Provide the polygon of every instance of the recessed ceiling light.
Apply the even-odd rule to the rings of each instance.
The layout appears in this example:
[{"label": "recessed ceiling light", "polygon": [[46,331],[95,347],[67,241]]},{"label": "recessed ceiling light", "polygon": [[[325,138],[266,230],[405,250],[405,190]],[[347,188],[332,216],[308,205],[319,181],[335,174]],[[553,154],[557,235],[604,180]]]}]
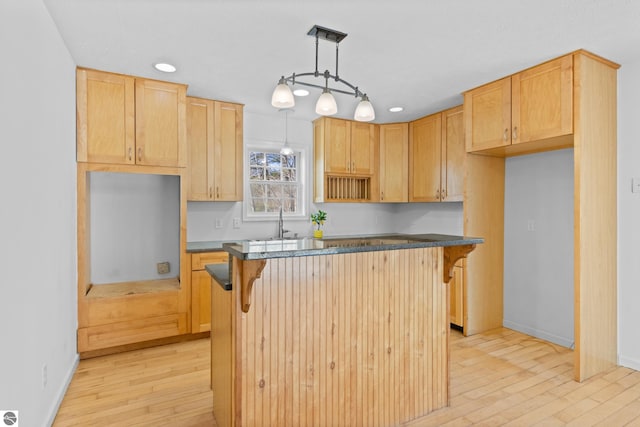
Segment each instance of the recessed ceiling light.
[{"label": "recessed ceiling light", "polygon": [[305,89],[297,89],[293,91],[293,95],[303,97],[309,95],[309,91]]},{"label": "recessed ceiling light", "polygon": [[172,73],[176,71],[176,67],[174,65],[167,63],[156,63],[153,67],[162,72],[168,73]]},{"label": "recessed ceiling light", "polygon": [[404,110],[404,108],[402,107],[393,107],[389,108],[389,111],[392,112],[400,112]]}]

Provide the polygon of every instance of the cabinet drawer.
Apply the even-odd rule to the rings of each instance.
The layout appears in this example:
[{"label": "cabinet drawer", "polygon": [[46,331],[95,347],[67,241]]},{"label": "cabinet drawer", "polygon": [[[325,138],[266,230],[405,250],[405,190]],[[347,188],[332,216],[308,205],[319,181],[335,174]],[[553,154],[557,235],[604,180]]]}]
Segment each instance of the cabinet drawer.
[{"label": "cabinet drawer", "polygon": [[146,341],[183,334],[187,333],[187,318],[185,312],[176,314],[108,324],[78,329],[78,352],[84,352],[122,345]]},{"label": "cabinet drawer", "polygon": [[191,270],[204,270],[205,265],[209,264],[224,263],[228,262],[228,253],[223,251],[219,251],[215,252],[193,253],[191,256]]}]

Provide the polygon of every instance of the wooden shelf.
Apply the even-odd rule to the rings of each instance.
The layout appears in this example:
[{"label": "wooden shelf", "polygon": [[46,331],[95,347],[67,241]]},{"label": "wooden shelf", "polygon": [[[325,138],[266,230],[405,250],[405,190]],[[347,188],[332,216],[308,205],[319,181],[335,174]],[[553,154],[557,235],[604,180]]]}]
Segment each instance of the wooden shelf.
[{"label": "wooden shelf", "polygon": [[92,285],[87,294],[87,298],[112,298],[125,296],[172,291],[176,292],[180,290],[180,282],[178,277],[174,277],[176,278],[125,282],[114,283],[98,285]]}]

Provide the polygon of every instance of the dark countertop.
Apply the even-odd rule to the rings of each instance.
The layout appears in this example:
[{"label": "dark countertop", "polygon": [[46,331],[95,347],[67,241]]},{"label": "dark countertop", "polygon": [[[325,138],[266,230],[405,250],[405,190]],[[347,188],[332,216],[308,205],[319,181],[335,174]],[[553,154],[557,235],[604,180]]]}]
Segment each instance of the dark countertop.
[{"label": "dark countertop", "polygon": [[323,255],[375,251],[407,249],[429,247],[437,247],[454,246],[483,243],[484,239],[480,238],[435,234],[408,235],[404,234],[387,234],[383,235],[339,236],[317,239],[309,238],[285,240],[262,240],[225,243],[221,247],[231,255],[244,260]]},{"label": "dark countertop", "polygon": [[209,264],[205,266],[206,270],[212,277],[224,290],[228,291],[232,289],[232,285],[231,281],[229,277],[229,266],[226,262],[222,264]]},{"label": "dark countertop", "polygon": [[238,241],[198,241],[196,242],[187,242],[186,247],[186,252],[189,253],[212,252],[220,251],[224,251],[223,244],[228,243],[234,243]]}]

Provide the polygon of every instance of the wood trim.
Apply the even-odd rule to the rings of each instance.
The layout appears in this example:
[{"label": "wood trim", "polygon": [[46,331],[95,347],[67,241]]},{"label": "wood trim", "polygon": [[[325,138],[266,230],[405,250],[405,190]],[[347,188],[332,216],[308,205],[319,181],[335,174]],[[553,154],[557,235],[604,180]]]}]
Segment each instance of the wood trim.
[{"label": "wood trim", "polygon": [[477,248],[467,257],[464,272],[464,291],[465,299],[463,310],[464,334],[471,335],[502,326],[503,316],[504,250],[504,201],[505,179],[505,162],[503,158],[484,156],[467,153],[465,160],[464,206],[463,213],[464,235],[484,237],[484,243]]},{"label": "wood trim", "polygon": [[574,152],[574,314],[575,363],[574,374],[576,380],[582,381],[617,364],[617,152],[616,148],[617,132],[616,110],[617,106],[617,84],[615,67],[581,53],[575,55],[574,62],[576,87],[574,91],[575,119]]},{"label": "wood trim", "polygon": [[444,262],[443,275],[443,279],[444,283],[449,283],[452,278],[454,274],[453,270],[457,262],[462,259],[467,257],[467,255],[473,251],[476,246],[475,244],[455,246],[444,247],[443,256]]},{"label": "wood trim", "polygon": [[266,260],[238,260],[237,264],[241,272],[240,283],[242,312],[248,313],[251,303],[251,293],[255,280],[261,277],[261,274],[266,265]]}]

